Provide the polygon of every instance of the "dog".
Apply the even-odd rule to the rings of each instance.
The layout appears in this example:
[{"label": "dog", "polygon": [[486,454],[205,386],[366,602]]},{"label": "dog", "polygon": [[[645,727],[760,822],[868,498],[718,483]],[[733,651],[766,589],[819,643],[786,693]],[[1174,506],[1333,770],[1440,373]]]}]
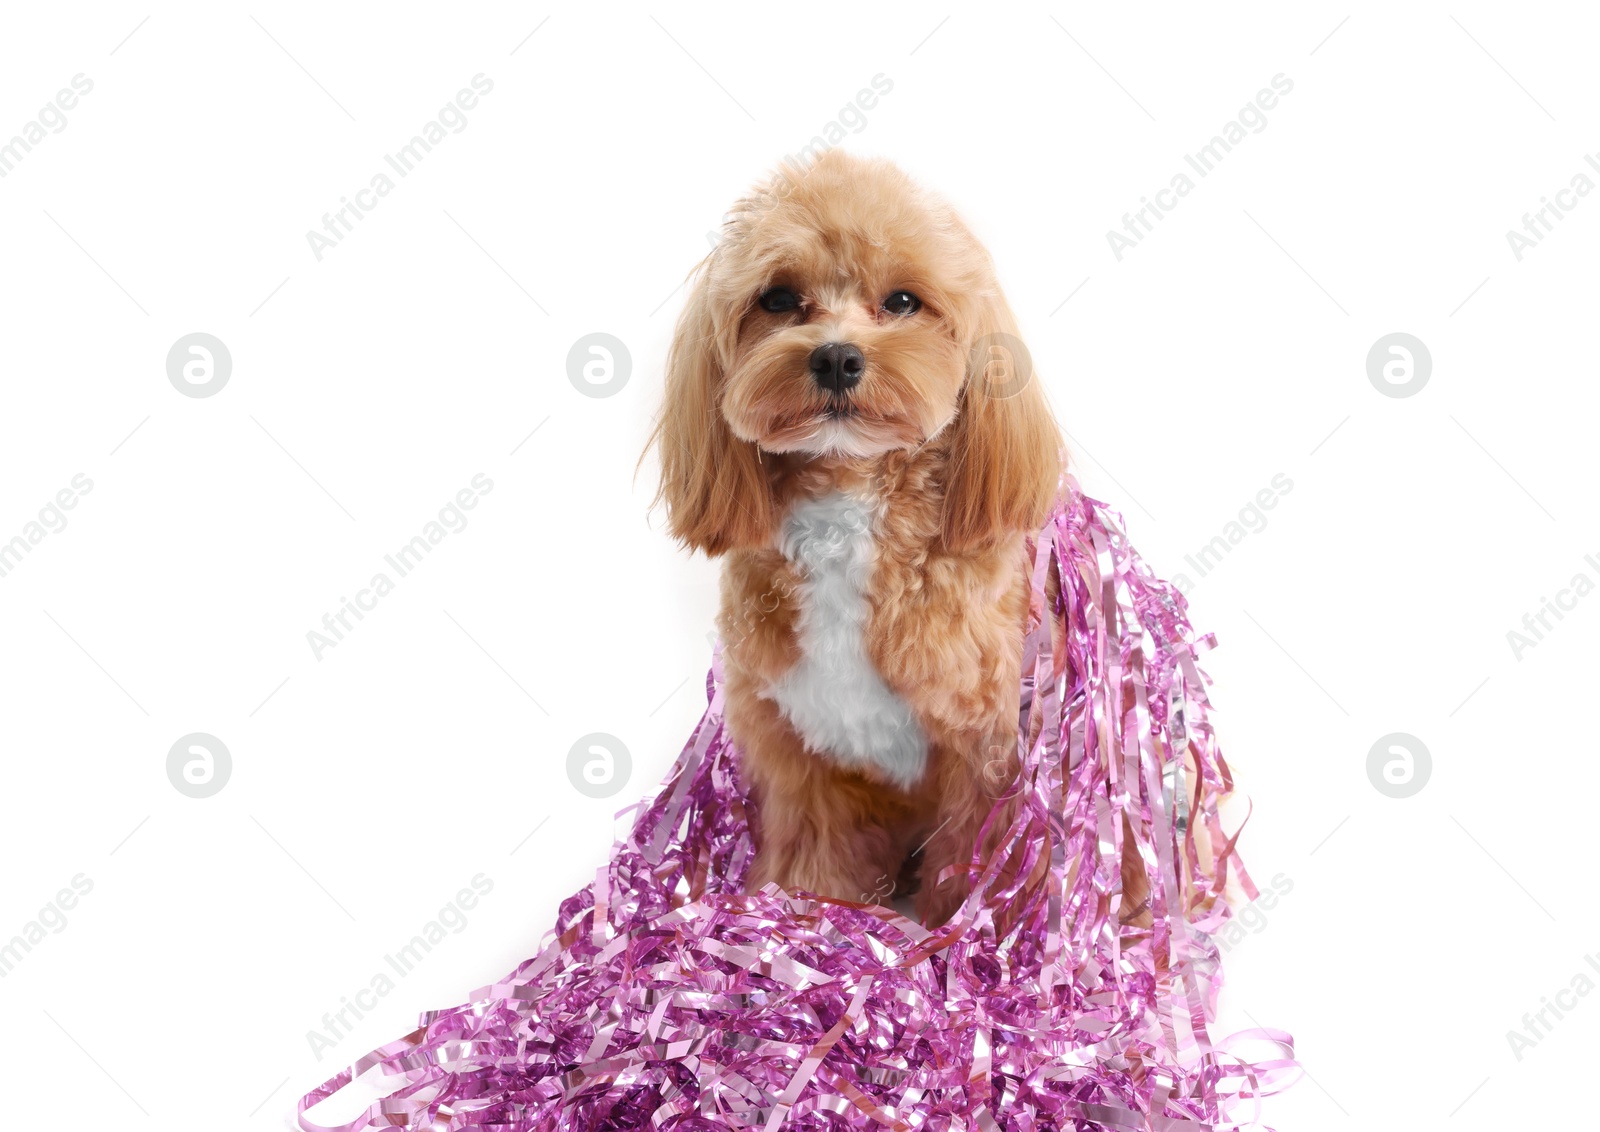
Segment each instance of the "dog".
[{"label": "dog", "polygon": [[888,904],[914,893],[916,915],[929,926],[944,922],[960,908],[983,824],[1016,776],[1021,652],[1031,586],[1026,541],[1042,527],[1058,498],[1065,462],[1061,433],[1027,357],[988,252],[954,210],[891,163],[833,149],[804,166],[787,162],[731,209],[721,240],[696,270],[668,355],[664,403],[652,439],[662,472],[658,496],[676,540],[724,561],[719,616],[728,733],[742,753],[741,772],[757,805],[756,851],[747,882],[752,891],[769,883],[835,900]]}]

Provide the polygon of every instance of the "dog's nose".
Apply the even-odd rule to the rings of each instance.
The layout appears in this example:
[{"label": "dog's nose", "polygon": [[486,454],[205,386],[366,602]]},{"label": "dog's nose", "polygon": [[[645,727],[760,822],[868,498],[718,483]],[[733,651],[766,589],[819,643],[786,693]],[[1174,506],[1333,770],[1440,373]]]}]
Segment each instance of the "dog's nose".
[{"label": "dog's nose", "polygon": [[820,387],[834,393],[844,393],[859,383],[864,367],[864,356],[857,346],[847,343],[826,343],[816,348],[810,356],[809,366],[814,379]]}]

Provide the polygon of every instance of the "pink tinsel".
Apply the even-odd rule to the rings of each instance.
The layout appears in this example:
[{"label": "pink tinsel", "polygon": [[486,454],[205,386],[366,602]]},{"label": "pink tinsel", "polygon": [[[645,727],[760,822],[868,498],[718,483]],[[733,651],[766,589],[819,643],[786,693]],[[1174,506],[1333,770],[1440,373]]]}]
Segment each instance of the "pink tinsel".
[{"label": "pink tinsel", "polygon": [[[305,1111],[377,1065],[389,1094],[338,1132],[375,1127],[442,1130],[807,1129],[1201,1130],[1241,1127],[1241,1099],[1262,1097],[1293,1066],[1291,1040],[1280,1031],[1250,1030],[1229,1040],[1276,1047],[1274,1060],[1247,1062],[1208,1036],[1222,974],[1212,935],[1230,914],[1222,895],[1230,867],[1248,897],[1256,893],[1218,819],[1217,804],[1232,784],[1212,731],[1197,653],[1215,642],[1192,635],[1182,596],[1141,563],[1113,516],[1069,481],[1066,501],[1031,546],[1034,600],[1024,650],[1018,815],[994,860],[973,863],[971,896],[952,922],[931,932],[890,909],[742,887],[752,851],[750,809],[722,723],[722,692],[712,671],[709,708],[657,796],[646,804],[594,885],[566,900],[544,950],[464,1005],[422,1014],[418,1030],[372,1052],[300,1100],[301,1128],[320,1132]],[[1151,927],[1121,925],[1124,817],[1149,880]],[[1049,857],[1048,883],[1019,892],[1015,882],[1041,854]],[[1061,600],[1047,610],[1046,577],[1057,569]],[[1066,652],[1053,657],[1050,620]]]}]

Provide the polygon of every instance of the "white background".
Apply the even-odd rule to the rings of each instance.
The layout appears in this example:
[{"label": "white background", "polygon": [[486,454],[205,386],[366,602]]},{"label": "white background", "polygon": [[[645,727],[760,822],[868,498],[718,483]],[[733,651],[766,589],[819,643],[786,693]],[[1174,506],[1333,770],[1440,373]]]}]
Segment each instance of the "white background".
[{"label": "white background", "polygon": [[[1595,595],[1517,658],[1505,635],[1600,555],[1592,495],[1594,265],[1600,194],[1584,199],[1519,263],[1505,239],[1600,148],[1594,26],[1572,8],[1429,5],[956,9],[885,5],[503,6],[397,14],[386,6],[14,6],[4,18],[0,140],[82,72],[94,88],[0,183],[4,321],[0,542],[17,534],[80,472],[94,487],[0,584],[6,815],[0,830],[0,940],[18,932],[80,872],[94,888],[0,983],[0,1071],[14,1123],[68,1127],[279,1128],[300,1092],[531,955],[561,900],[607,858],[616,811],[657,783],[701,713],[716,565],[680,554],[647,515],[653,467],[635,477],[684,280],[731,201],[777,159],[801,148],[879,73],[894,83],[846,147],[890,156],[953,200],[991,248],[1088,490],[1118,507],[1156,570],[1191,577],[1193,621],[1222,643],[1209,660],[1223,746],[1253,807],[1243,853],[1262,885],[1281,873],[1294,887],[1229,954],[1220,1036],[1258,1022],[1291,1030],[1311,1077],[1267,1107],[1279,1129],[1495,1128],[1564,1117],[1600,1036],[1600,995],[1585,999],[1519,1060],[1506,1038],[1600,951],[1591,866]],[[480,472],[494,483],[469,520],[319,661],[305,637]],[[305,236],[480,72],[494,91],[320,263]],[[1120,263],[1105,237],[1281,72],[1294,91]],[[479,872],[494,890],[320,1062],[306,1037]],[[568,782],[567,750],[589,732],[613,734],[632,752],[632,776],[611,799],[588,799]],[[1416,735],[1432,753],[1432,778],[1412,798],[1386,798],[1368,781],[1368,749],[1390,731]],[[196,730],[221,738],[234,763],[222,792],[197,801],[168,783],[168,747]],[[182,396],[164,372],[169,347],[194,330],[226,342],[233,373],[215,397]],[[1394,330],[1427,343],[1432,378],[1415,397],[1385,397],[1367,379],[1368,348]],[[614,397],[584,397],[567,377],[568,348],[594,330],[626,343],[632,376]],[[1184,564],[1281,472],[1294,487],[1207,578]]]}]

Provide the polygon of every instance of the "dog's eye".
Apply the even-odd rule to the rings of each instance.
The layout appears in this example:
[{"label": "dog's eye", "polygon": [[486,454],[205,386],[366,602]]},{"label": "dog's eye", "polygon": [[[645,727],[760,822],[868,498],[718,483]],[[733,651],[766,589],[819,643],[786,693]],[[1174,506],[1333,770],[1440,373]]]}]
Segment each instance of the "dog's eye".
[{"label": "dog's eye", "polygon": [[890,294],[883,302],[882,308],[886,313],[897,316],[907,316],[913,314],[921,308],[922,304],[920,300],[910,292],[901,290]]},{"label": "dog's eye", "polygon": [[758,302],[762,309],[774,313],[789,312],[799,308],[799,298],[788,288],[777,287],[764,292],[759,298]]}]

